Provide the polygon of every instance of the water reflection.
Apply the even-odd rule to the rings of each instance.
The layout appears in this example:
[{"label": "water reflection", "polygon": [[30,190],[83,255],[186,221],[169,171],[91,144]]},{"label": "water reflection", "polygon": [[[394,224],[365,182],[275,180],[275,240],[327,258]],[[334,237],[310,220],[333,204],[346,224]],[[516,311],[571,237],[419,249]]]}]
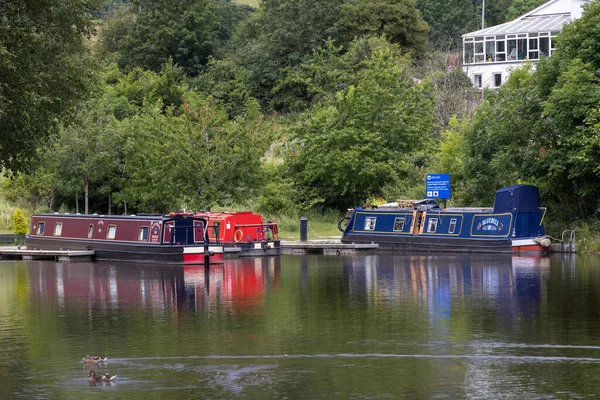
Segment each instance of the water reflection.
[{"label": "water reflection", "polygon": [[203,267],[164,267],[124,264],[32,262],[29,267],[29,282],[35,302],[41,305],[54,306],[59,310],[65,310],[65,297],[72,308],[84,306],[89,310],[101,310],[106,312],[110,310],[148,308],[158,311],[201,311],[216,305],[229,307],[243,313],[246,306],[260,306],[267,288],[277,288],[280,272],[280,258],[257,258],[229,260],[222,266],[211,266],[209,270]]},{"label": "water reflection", "polygon": [[[600,257],[552,257],[548,258],[474,255],[405,255],[384,254],[363,256],[299,256],[230,260],[211,268],[102,263],[0,262],[0,373],[4,381],[0,388],[0,398],[77,398],[91,390],[111,390],[111,396],[123,398],[160,398],[167,389],[172,397],[185,397],[194,390],[208,398],[332,398],[533,397],[573,397],[600,393],[600,382],[585,377],[600,373],[600,313]],[[118,375],[118,385],[90,387],[85,369],[79,361],[86,352],[110,357],[105,365],[97,366],[100,371]]]},{"label": "water reflection", "polygon": [[423,303],[433,308],[438,308],[442,314],[447,313],[451,296],[473,296],[489,298],[516,299],[523,301],[529,299],[534,302],[540,299],[544,278],[550,268],[550,257],[527,256],[513,257],[509,255],[477,256],[470,255],[458,256],[391,256],[373,255],[360,258],[349,258],[344,261],[344,272],[348,280],[351,296],[363,295],[372,301],[379,299],[394,299],[408,296],[416,303]]}]

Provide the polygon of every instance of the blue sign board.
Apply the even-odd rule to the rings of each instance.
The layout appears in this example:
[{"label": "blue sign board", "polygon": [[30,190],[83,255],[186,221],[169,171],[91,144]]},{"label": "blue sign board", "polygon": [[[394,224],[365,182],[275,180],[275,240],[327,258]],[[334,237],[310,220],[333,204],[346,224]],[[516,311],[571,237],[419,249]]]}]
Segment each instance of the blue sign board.
[{"label": "blue sign board", "polygon": [[428,174],[426,177],[426,198],[437,198],[446,199],[450,198],[450,174]]}]

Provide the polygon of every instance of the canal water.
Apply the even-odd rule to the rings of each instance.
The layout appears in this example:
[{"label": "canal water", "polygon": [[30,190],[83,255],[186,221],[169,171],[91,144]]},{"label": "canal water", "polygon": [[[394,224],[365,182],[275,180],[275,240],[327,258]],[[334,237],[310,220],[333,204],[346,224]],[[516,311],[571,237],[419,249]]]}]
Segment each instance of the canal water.
[{"label": "canal water", "polygon": [[[53,399],[107,398],[136,399],[264,399],[527,398],[583,398],[600,396],[600,256],[560,256],[548,258],[474,255],[415,256],[386,254],[353,256],[286,256],[270,258],[227,260],[223,266],[183,267],[101,263],[0,262],[0,398]],[[105,364],[92,367],[96,372],[116,374],[115,382],[91,385],[87,378],[90,368],[80,361],[85,353],[109,357]]]}]

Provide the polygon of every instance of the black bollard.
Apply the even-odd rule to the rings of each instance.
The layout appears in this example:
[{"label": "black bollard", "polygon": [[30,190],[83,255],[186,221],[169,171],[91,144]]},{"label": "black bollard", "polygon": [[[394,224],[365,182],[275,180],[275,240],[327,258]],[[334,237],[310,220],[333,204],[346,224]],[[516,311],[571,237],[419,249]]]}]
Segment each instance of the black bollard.
[{"label": "black bollard", "polygon": [[204,266],[205,268],[209,268],[210,266],[210,254],[209,247],[208,243],[205,242],[204,246],[204,250],[203,254],[204,258]]},{"label": "black bollard", "polygon": [[302,242],[306,242],[307,240],[307,217],[304,217],[304,216],[300,218],[300,241]]}]

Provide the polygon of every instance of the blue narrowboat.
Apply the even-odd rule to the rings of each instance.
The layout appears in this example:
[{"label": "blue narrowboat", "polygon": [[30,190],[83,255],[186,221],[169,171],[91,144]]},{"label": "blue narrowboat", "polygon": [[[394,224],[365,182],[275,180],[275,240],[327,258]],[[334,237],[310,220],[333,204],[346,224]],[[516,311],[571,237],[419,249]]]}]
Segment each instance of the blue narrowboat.
[{"label": "blue narrowboat", "polygon": [[517,185],[497,190],[493,208],[442,208],[432,199],[418,201],[390,203],[374,208],[357,208],[341,220],[339,226],[343,232],[342,243],[378,243],[381,249],[400,251],[416,251],[486,253],[528,253],[545,254],[550,246],[550,239],[546,236],[543,223],[546,209],[540,206],[539,192],[537,187],[529,185]]}]

